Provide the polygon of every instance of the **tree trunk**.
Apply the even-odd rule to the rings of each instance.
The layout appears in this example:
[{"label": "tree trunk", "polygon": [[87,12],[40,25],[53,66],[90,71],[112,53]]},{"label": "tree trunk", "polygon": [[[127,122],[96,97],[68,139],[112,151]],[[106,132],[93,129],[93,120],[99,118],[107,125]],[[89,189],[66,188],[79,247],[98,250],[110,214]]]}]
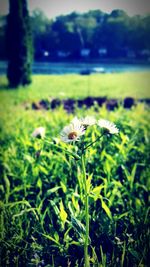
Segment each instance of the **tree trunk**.
[{"label": "tree trunk", "polygon": [[24,86],[30,83],[31,83],[31,68],[33,51],[32,42],[31,29],[30,24],[30,20],[27,7],[27,1],[25,0],[9,0],[9,13],[7,23],[7,30],[6,34],[7,46],[8,62],[7,77],[9,82],[9,86],[14,88],[19,86],[20,85]]}]

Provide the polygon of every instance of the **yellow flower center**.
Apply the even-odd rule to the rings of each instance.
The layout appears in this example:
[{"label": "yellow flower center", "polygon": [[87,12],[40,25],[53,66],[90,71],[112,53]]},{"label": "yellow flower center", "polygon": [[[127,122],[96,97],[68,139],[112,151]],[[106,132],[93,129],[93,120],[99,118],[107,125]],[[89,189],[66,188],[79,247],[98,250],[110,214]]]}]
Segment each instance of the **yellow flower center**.
[{"label": "yellow flower center", "polygon": [[68,139],[73,140],[77,137],[77,132],[70,132],[68,135]]}]

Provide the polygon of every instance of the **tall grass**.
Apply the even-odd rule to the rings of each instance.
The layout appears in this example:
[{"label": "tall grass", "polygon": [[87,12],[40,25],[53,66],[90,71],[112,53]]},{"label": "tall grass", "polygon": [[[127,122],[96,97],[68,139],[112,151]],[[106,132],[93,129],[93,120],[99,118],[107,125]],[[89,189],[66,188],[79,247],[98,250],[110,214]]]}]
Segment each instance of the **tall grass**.
[{"label": "tall grass", "polygon": [[[2,115],[0,127],[1,133],[0,163],[1,173],[1,182],[0,187],[1,195],[0,214],[1,266],[83,266],[84,206],[84,192],[81,169],[76,160],[68,155],[62,148],[69,149],[67,145],[59,142],[59,136],[61,129],[73,118],[73,114],[68,114],[61,108],[54,111],[43,111],[25,110],[23,105],[11,105],[15,98],[15,92],[8,92],[8,96],[13,97],[13,101],[8,100],[9,105],[5,105],[5,111],[1,110]],[[148,266],[148,241],[149,237],[148,222],[149,210],[148,206],[149,172],[149,134],[150,130],[149,115],[149,109],[141,104],[129,110],[124,110],[121,106],[116,111],[108,112],[105,107],[95,111],[93,107],[89,110],[76,109],[76,115],[80,117],[88,114],[93,115],[98,119],[104,118],[115,122],[120,130],[119,137],[113,137],[110,143],[104,137],[101,143],[97,143],[88,149],[86,160],[87,171],[92,182],[91,194],[89,199],[90,209],[90,240],[89,253],[91,266]],[[60,145],[54,149],[52,145],[31,137],[32,131],[39,126],[46,126],[46,136],[54,144]],[[92,141],[96,139],[97,131],[96,127],[92,132]],[[86,137],[87,144],[91,137],[89,132]]]}]

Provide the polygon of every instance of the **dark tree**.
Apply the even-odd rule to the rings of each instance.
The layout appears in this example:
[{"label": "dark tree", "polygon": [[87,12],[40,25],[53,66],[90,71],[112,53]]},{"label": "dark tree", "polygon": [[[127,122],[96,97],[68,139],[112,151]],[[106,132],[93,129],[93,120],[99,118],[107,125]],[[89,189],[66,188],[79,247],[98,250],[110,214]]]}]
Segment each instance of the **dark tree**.
[{"label": "dark tree", "polygon": [[31,67],[33,51],[32,46],[32,37],[30,24],[30,20],[27,7],[27,1],[25,0],[9,0],[9,13],[7,23],[6,39],[7,47],[8,62],[7,77],[9,82],[9,86],[12,87],[19,87],[17,86],[22,85],[24,86],[30,83],[31,83]]}]

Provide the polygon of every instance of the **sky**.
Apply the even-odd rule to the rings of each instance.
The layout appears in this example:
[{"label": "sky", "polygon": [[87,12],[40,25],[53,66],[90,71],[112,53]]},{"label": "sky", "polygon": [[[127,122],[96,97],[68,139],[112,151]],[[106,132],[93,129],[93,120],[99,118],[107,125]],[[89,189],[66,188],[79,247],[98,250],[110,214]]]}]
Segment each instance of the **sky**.
[{"label": "sky", "polygon": [[[104,12],[109,13],[113,10],[116,9],[122,9],[127,12],[128,15],[132,16],[138,14],[143,15],[147,15],[145,14],[150,13],[150,0],[27,0],[28,4],[28,8],[31,13],[34,9],[39,8],[43,11],[48,18],[55,18],[56,16],[69,14],[70,13],[74,11],[82,13],[90,10],[99,9]],[[0,0],[0,15],[4,15],[8,13],[8,0]]]}]

